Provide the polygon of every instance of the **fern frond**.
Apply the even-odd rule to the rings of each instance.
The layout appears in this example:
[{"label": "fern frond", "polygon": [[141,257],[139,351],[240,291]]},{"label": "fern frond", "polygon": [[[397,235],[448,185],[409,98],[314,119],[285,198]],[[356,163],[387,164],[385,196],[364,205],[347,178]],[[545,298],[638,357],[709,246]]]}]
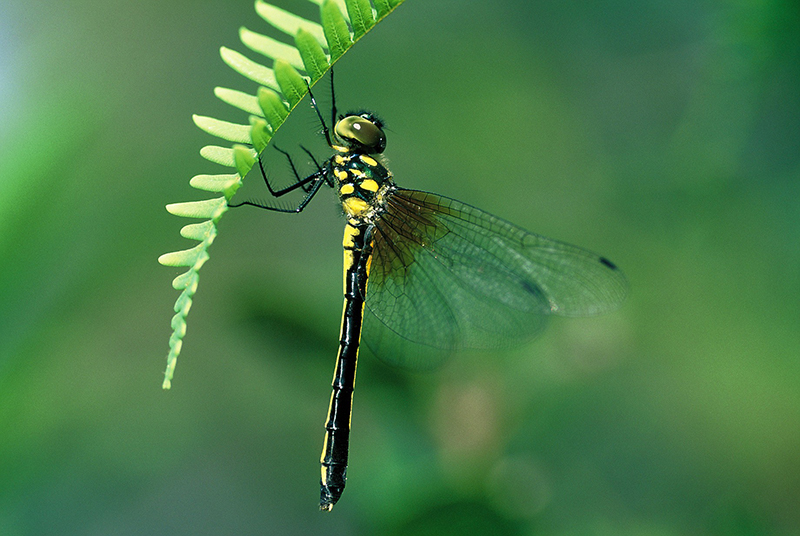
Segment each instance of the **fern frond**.
[{"label": "fern frond", "polygon": [[189,269],[174,279],[171,285],[181,293],[175,304],[163,389],[169,389],[186,330],[186,320],[199,280],[199,270],[209,257],[208,250],[218,233],[217,224],[228,208],[228,203],[273,136],[308,91],[353,44],[405,0],[374,0],[374,9],[368,0],[308,0],[320,6],[320,23],[310,21],[261,0],[255,0],[255,11],[270,25],[295,39],[293,46],[242,27],[239,32],[242,43],[250,50],[272,60],[272,67],[267,67],[232,49],[221,47],[220,52],[223,61],[237,72],[261,85],[254,96],[234,89],[216,87],[214,93],[218,98],[236,108],[250,114],[249,124],[239,124],[200,115],[193,115],[194,123],[205,132],[232,143],[230,147],[210,145],[200,149],[201,156],[210,161],[233,169],[234,173],[211,175],[197,175],[190,180],[190,186],[200,190],[218,193],[222,196],[208,200],[166,205],[168,211],[173,215],[206,220],[182,227],[180,236],[200,242],[188,250],[164,254],[157,259],[162,265]]}]

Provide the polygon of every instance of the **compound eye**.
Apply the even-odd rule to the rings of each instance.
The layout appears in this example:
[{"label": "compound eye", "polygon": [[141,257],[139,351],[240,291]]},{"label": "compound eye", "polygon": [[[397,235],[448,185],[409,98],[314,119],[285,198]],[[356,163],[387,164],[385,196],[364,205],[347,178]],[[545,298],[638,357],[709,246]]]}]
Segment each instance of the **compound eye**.
[{"label": "compound eye", "polygon": [[335,133],[349,144],[365,150],[370,153],[382,153],[386,146],[386,138],[384,132],[370,120],[360,116],[353,115],[343,118],[336,124]]}]

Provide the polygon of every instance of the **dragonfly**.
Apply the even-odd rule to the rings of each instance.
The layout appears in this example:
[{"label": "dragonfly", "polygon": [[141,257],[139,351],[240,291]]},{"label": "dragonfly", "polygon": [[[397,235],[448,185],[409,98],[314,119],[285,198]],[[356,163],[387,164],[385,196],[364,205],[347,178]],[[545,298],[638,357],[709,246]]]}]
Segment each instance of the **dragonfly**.
[{"label": "dragonfly", "polygon": [[467,349],[497,349],[528,341],[540,333],[552,315],[585,316],[607,312],[619,306],[628,292],[625,274],[609,259],[586,250],[534,234],[468,204],[430,192],[399,188],[382,155],[388,144],[382,121],[368,110],[338,115],[331,72],[331,131],[309,86],[310,100],[332,156],[320,164],[305,147],[317,170],[303,178],[287,152],[277,148],[288,160],[296,180],[284,189],[274,189],[259,156],[258,163],[269,193],[274,199],[301,190],[302,198],[296,206],[275,206],[254,200],[228,204],[232,207],[248,205],[276,212],[301,213],[325,184],[334,190],[346,221],[343,242],[344,259],[343,280],[344,302],[339,343],[321,458],[320,509],[329,512],[341,497],[346,483],[353,395],[360,342],[362,338],[377,357],[391,364],[417,369],[435,367],[456,351]]}]

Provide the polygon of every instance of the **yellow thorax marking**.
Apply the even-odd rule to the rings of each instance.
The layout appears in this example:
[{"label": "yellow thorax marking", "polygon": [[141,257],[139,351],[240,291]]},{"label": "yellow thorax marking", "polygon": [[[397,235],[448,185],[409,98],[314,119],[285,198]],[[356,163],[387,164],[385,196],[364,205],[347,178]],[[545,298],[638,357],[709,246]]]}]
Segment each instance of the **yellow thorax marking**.
[{"label": "yellow thorax marking", "polygon": [[346,180],[348,175],[347,171],[337,169],[337,170],[334,171],[334,173],[339,180],[342,181]]},{"label": "yellow thorax marking", "polygon": [[354,188],[353,184],[348,183],[343,185],[340,189],[340,194],[344,195],[348,195],[353,193],[355,188]]},{"label": "yellow thorax marking", "polygon": [[361,189],[372,192],[377,192],[379,187],[376,181],[372,179],[367,179],[362,181],[359,185]]},{"label": "yellow thorax marking", "polygon": [[360,155],[360,160],[364,163],[370,166],[377,166],[378,162],[374,159],[373,158],[366,155]]},{"label": "yellow thorax marking", "polygon": [[346,212],[350,215],[358,217],[369,209],[369,204],[365,201],[359,198],[355,197],[351,197],[343,200],[343,205]]}]

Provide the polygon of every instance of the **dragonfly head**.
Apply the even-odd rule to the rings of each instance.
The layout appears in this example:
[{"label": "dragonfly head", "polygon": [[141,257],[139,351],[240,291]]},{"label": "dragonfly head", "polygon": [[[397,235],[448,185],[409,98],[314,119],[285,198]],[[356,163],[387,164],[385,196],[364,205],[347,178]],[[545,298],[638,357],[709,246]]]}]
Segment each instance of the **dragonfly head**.
[{"label": "dragonfly head", "polygon": [[369,112],[349,113],[337,122],[334,130],[336,135],[341,139],[348,148],[357,153],[371,154],[384,152],[386,145],[386,135],[382,129],[383,123],[379,119]]}]

